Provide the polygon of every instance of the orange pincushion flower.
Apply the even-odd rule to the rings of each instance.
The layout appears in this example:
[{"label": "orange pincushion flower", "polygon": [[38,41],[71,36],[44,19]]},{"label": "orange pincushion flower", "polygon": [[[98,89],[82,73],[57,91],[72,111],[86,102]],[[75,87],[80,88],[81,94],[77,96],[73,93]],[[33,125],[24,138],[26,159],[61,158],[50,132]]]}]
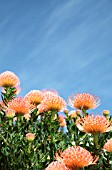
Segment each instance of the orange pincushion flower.
[{"label": "orange pincushion flower", "polygon": [[86,150],[86,149],[79,146],[73,146],[71,147],[70,147],[65,150],[61,153],[60,157],[56,157],[60,160],[58,161],[62,161],[65,165],[71,169],[78,170],[76,169],[82,168],[88,166],[92,164],[95,164],[98,159],[99,158],[95,159],[94,159],[90,152]]},{"label": "orange pincushion flower", "polygon": [[39,113],[42,113],[40,112],[51,110],[60,111],[64,110],[66,106],[66,102],[57,94],[53,92],[46,92],[46,95],[45,93],[44,98],[41,103],[39,107]]},{"label": "orange pincushion flower", "polygon": [[80,130],[84,132],[91,133],[104,133],[110,131],[112,129],[112,125],[111,124],[105,117],[97,115],[96,116],[92,115],[89,115],[83,118],[78,119],[76,123],[77,126],[79,130]]},{"label": "orange pincushion flower", "polygon": [[50,163],[46,169],[44,170],[70,170],[61,162],[55,161],[51,163]]},{"label": "orange pincushion flower", "polygon": [[28,114],[30,111],[30,106],[31,106],[29,102],[30,101],[28,101],[24,98],[19,97],[14,99],[8,103],[8,107],[9,109],[13,109],[14,110],[16,114],[22,114],[20,115]]},{"label": "orange pincushion flower", "polygon": [[43,99],[43,92],[42,92],[38,90],[32,90],[24,97],[28,100],[29,100],[30,103],[33,104],[37,105],[40,104]]},{"label": "orange pincushion flower", "polygon": [[104,145],[103,149],[104,149],[109,152],[112,152],[112,138],[108,140]]},{"label": "orange pincushion flower", "polygon": [[84,93],[80,93],[75,95],[74,95],[68,98],[68,102],[69,106],[73,107],[74,108],[82,110],[83,109],[87,110],[91,109],[95,109],[96,108],[100,105],[100,101],[99,97],[91,95],[92,94]]},{"label": "orange pincushion flower", "polygon": [[20,83],[19,79],[13,72],[9,71],[6,71],[0,74],[0,86],[5,87],[13,87],[19,85]]}]

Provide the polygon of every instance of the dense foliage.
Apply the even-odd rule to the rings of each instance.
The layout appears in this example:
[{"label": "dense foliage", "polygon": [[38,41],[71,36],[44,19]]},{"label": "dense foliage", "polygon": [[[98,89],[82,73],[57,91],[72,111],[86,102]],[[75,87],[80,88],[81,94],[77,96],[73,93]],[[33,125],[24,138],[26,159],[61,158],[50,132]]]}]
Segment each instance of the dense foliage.
[{"label": "dense foliage", "polygon": [[[63,103],[62,98],[60,98],[59,94],[54,91],[42,91],[43,96],[40,101],[36,102],[38,95],[35,98],[35,95],[30,96],[31,101],[26,95],[24,98],[18,96],[18,91],[17,86],[13,85],[12,78],[10,81],[10,75],[7,74],[3,82],[3,72],[0,76],[0,84],[2,87],[0,107],[0,169],[3,170],[18,170],[42,170],[46,169],[57,170],[56,165],[49,168],[49,164],[56,161],[62,162],[69,170],[83,169],[84,170],[112,170],[112,139],[111,141],[112,133],[112,119],[109,113],[106,109],[101,116],[94,116],[87,113],[87,110],[96,108],[96,100],[92,101],[89,94],[83,94],[79,101],[78,96],[72,100],[69,98],[68,102],[71,107],[70,101],[72,102],[74,109],[71,113],[67,108],[66,102]],[[90,153],[93,158],[93,162],[89,162],[85,165],[84,155],[86,160],[88,155],[79,153],[80,157],[76,154],[74,149],[76,145],[86,149]],[[71,153],[67,150],[69,147],[73,152],[77,166],[75,165],[74,158],[72,159]],[[59,116],[59,111],[63,111],[63,116]],[[93,107],[89,104],[94,102]],[[65,153],[67,152],[68,156],[67,159]],[[109,140],[110,140],[109,144],[105,145]],[[63,108],[59,107],[61,106],[63,104]],[[74,103],[77,98],[76,104]],[[49,97],[51,99],[48,101]],[[51,102],[51,105],[48,104]]]}]

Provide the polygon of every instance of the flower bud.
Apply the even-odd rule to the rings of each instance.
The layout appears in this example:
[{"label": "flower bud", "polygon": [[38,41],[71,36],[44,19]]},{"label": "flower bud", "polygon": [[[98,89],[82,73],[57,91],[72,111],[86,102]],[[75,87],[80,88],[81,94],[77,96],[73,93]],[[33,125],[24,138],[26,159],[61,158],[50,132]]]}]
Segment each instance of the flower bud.
[{"label": "flower bud", "polygon": [[70,111],[68,115],[69,115],[71,119],[73,118],[77,118],[77,115],[75,110],[71,110],[73,111]]},{"label": "flower bud", "polygon": [[68,109],[66,109],[68,108],[64,109],[64,113],[67,114],[68,113]]},{"label": "flower bud", "polygon": [[30,142],[32,142],[34,140],[35,136],[33,133],[27,133],[26,135],[26,139]]},{"label": "flower bud", "polygon": [[8,109],[7,107],[5,114],[6,112],[6,117],[9,118],[13,118],[15,115],[15,111],[12,109]]},{"label": "flower bud", "polygon": [[108,116],[110,113],[110,111],[108,110],[103,110],[102,114],[105,116]]},{"label": "flower bud", "polygon": [[26,135],[26,139],[31,142],[32,141],[34,140],[35,136],[33,133],[27,133]]}]

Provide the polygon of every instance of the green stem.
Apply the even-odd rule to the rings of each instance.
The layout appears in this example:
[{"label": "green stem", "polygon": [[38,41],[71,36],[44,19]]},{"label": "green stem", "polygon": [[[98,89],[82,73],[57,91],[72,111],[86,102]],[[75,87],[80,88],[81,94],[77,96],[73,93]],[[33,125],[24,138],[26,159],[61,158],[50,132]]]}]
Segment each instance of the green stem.
[{"label": "green stem", "polygon": [[87,115],[86,110],[84,109],[82,109],[82,113],[84,117]]},{"label": "green stem", "polygon": [[23,116],[18,114],[17,117],[17,125],[19,126],[21,121],[23,120]]},{"label": "green stem", "polygon": [[93,135],[94,139],[94,145],[97,150],[98,148],[98,133],[94,133]]},{"label": "green stem", "polygon": [[12,126],[12,119],[9,119],[9,126]]},{"label": "green stem", "polygon": [[6,145],[9,145],[6,140],[2,135],[0,135],[4,141]]},{"label": "green stem", "polygon": [[31,148],[32,142],[29,142],[28,149],[28,154],[30,154],[31,150]]}]

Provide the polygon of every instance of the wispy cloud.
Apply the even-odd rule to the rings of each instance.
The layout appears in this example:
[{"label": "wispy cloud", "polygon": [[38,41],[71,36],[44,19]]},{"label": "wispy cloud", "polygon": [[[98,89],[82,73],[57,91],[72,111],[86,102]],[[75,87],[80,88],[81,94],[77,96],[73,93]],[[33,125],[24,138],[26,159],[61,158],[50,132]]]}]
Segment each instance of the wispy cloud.
[{"label": "wispy cloud", "polygon": [[62,96],[66,98],[72,93],[87,91],[100,95],[103,100],[103,104],[102,108],[107,105],[112,110],[112,103],[107,101],[112,98],[111,93],[112,87],[111,89],[112,73],[111,65],[112,59],[111,60],[112,50],[111,46],[112,42],[112,12],[111,8],[112,2],[108,2],[104,0],[100,1],[95,0],[93,1],[87,0],[85,1],[81,0],[67,1],[69,0],[45,1],[27,1],[27,3],[22,1],[11,1],[10,4],[8,0],[6,1],[0,1],[0,12],[1,10],[0,20],[0,71],[11,70],[15,72],[20,78],[23,91],[20,95],[23,95],[32,89],[37,89],[50,88],[58,90]]}]

